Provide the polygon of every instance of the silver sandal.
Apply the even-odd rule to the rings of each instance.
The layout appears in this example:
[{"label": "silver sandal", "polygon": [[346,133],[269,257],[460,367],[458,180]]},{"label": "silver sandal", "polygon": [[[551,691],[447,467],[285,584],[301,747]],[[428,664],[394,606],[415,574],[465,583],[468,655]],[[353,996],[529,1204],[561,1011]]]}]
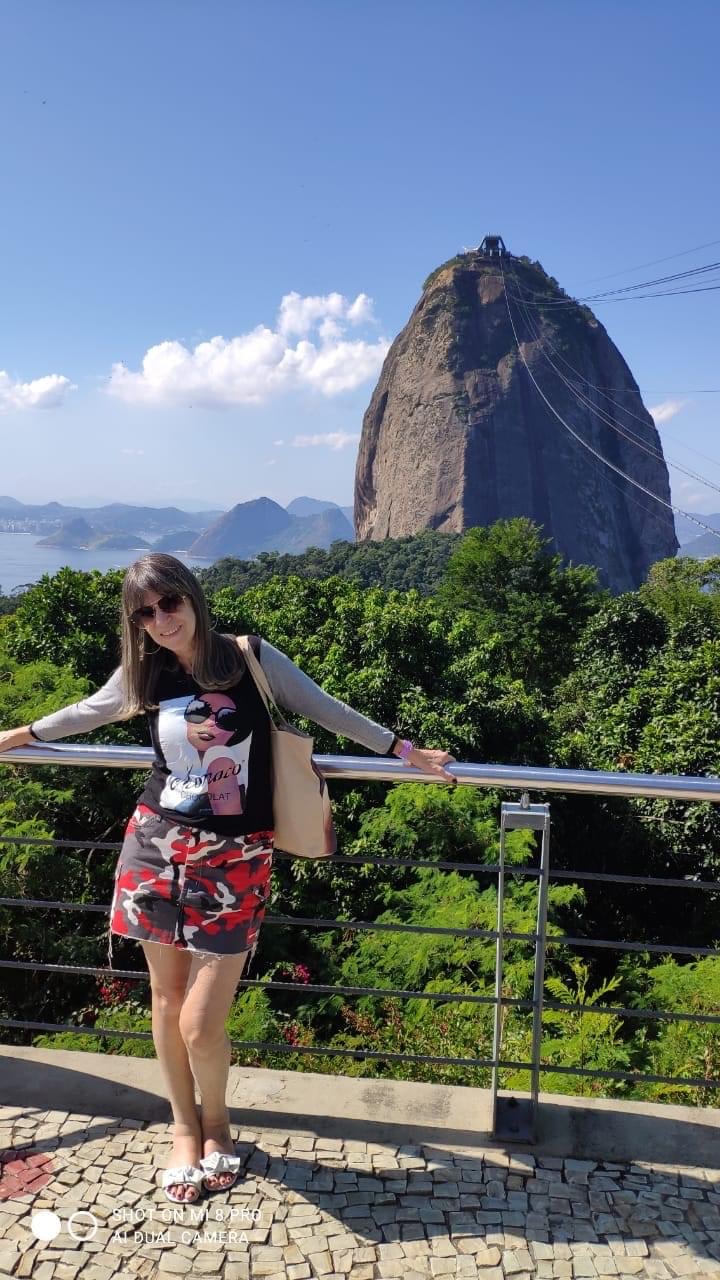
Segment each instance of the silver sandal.
[{"label": "silver sandal", "polygon": [[[166,1169],[163,1173],[162,1184],[167,1199],[173,1203],[182,1204],[195,1204],[200,1197],[203,1187],[204,1176],[203,1169],[196,1166],[186,1165]],[[196,1190],[196,1195],[190,1199],[180,1198],[170,1193],[169,1187],[174,1184],[184,1184],[192,1185]]]},{"label": "silver sandal", "polygon": [[[202,1185],[205,1191],[212,1192],[229,1190],[236,1183],[242,1164],[242,1159],[236,1155],[230,1155],[226,1153],[215,1151],[210,1156],[202,1158],[199,1162],[203,1173]],[[212,1187],[207,1185],[207,1176],[213,1177],[227,1173],[234,1174],[232,1181],[225,1184]]]}]

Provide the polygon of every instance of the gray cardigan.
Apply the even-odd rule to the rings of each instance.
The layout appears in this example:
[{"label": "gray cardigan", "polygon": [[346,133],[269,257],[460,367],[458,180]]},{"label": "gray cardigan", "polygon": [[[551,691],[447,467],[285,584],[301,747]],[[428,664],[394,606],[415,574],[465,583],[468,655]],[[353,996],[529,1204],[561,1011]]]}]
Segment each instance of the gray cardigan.
[{"label": "gray cardigan", "polygon": [[[261,640],[259,657],[275,700],[281,708],[305,717],[334,733],[358,742],[377,754],[387,754],[393,742],[393,731],[380,725],[328,694],[282,652],[266,641]],[[104,685],[92,695],[35,721],[30,727],[35,739],[49,742],[75,734],[84,733],[122,718],[123,693],[121,668],[119,666]]]}]

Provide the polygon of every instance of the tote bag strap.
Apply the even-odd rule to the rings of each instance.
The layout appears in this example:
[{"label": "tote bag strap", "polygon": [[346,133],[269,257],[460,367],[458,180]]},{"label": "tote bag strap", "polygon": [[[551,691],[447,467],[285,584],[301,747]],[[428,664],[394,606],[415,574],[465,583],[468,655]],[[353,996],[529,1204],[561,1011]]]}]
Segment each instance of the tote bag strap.
[{"label": "tote bag strap", "polygon": [[251,675],[263,699],[271,719],[275,722],[276,718],[283,724],[284,720],[274,699],[265,673],[255,653],[255,647],[252,643],[253,637],[243,635],[235,637],[242,652]]}]

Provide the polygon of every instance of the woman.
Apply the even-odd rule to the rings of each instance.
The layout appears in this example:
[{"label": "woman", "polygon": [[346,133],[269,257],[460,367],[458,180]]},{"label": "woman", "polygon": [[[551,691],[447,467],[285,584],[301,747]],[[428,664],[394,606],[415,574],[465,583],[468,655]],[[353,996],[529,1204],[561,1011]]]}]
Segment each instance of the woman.
[{"label": "woman", "polygon": [[[123,582],[121,610],[121,664],[96,694],[26,726],[0,733],[0,750],[59,739],[146,712],[155,756],[151,774],[128,823],[117,864],[109,927],[109,963],[112,968],[112,933],[141,942],[151,981],[153,1038],[172,1109],[174,1146],[162,1181],[168,1198],[180,1203],[197,1201],[202,1191],[226,1189],[237,1179],[240,1162],[234,1153],[225,1098],[231,1053],[225,1022],[246,962],[252,963],[269,892],[273,845],[269,716],[234,636],[212,631],[206,600],[193,573],[174,556],[150,552],[128,568]],[[255,648],[275,699],[280,705],[381,754],[395,754],[409,764],[452,783],[456,781],[443,767],[454,758],[444,751],[419,749],[327,694],[281,652],[262,639]],[[197,1113],[195,1083],[202,1101]]]}]

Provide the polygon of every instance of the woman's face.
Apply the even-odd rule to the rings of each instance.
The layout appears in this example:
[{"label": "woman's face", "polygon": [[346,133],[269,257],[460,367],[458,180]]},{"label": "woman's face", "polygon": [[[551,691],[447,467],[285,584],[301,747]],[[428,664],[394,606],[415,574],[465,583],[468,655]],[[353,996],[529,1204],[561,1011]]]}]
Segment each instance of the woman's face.
[{"label": "woman's face", "polygon": [[231,739],[235,731],[234,722],[237,716],[237,709],[233,701],[227,695],[217,692],[201,693],[187,707],[185,713],[187,736],[189,743],[202,753],[213,746],[226,745]]},{"label": "woman's face", "polygon": [[166,613],[157,603],[164,598],[159,592],[144,591],[142,603],[145,606],[155,606],[155,614],[152,620],[148,619],[144,625],[150,639],[160,646],[168,649],[179,656],[187,657],[191,654],[196,632],[196,616],[189,597],[183,597],[180,607],[174,612]]}]

